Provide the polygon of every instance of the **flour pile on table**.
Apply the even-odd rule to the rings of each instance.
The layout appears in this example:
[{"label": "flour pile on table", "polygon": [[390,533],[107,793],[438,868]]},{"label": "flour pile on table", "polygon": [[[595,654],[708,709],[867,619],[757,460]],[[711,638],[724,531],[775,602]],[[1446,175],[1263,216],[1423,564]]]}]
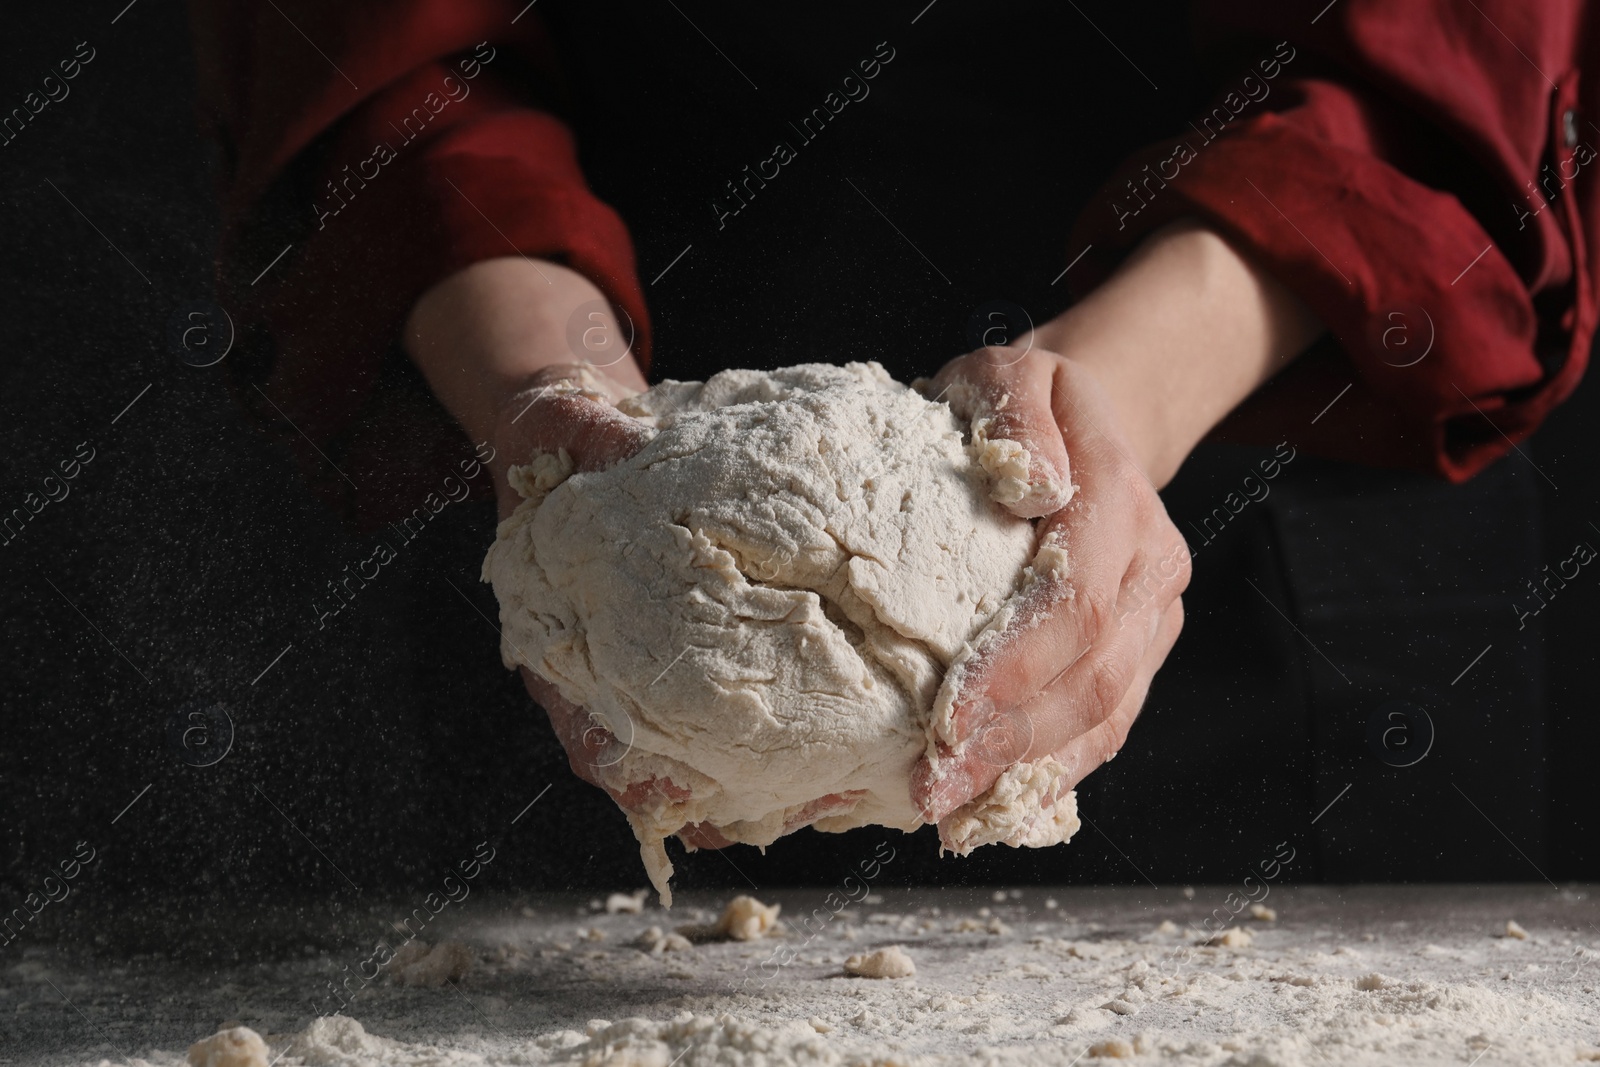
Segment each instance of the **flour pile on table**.
[{"label": "flour pile on table", "polygon": [[[539,455],[512,475],[524,501],[502,525],[482,569],[499,597],[505,663],[528,665],[617,736],[600,774],[616,792],[655,781],[656,807],[629,815],[652,881],[668,904],[671,868],[662,842],[689,823],[711,823],[730,840],[763,846],[804,824],[834,832],[874,823],[909,830],[923,822],[908,793],[912,768],[936,738],[948,739],[950,704],[937,698],[981,641],[1001,628],[1028,583],[1066,573],[1060,548],[1035,549],[1034,529],[990,498],[1018,499],[1030,489],[1027,454],[893,380],[875,363],[726,371],[703,383],[667,382],[619,406],[656,432],[640,453],[607,471],[574,474],[565,455]],[[962,815],[945,844],[960,853],[985,842],[1045,847],[1066,840],[1079,826],[1071,794],[1052,803],[1065,770],[1048,759],[1012,770]]]}]

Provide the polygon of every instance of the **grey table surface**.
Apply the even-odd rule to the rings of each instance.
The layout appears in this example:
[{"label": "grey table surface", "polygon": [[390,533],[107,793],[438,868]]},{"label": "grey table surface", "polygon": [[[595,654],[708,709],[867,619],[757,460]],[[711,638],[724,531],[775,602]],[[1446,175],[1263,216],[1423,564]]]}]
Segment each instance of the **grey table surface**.
[{"label": "grey table surface", "polygon": [[[844,896],[824,888],[761,893],[782,907],[778,936],[651,955],[635,943],[643,930],[711,919],[732,894],[684,894],[669,913],[649,900],[640,914],[608,914],[595,894],[512,896],[477,892],[430,914],[422,896],[341,907],[319,902],[174,902],[154,912],[70,898],[0,956],[0,1063],[178,1063],[189,1044],[226,1024],[248,1025],[266,1036],[285,1066],[304,1061],[287,1039],[336,1006],[328,987],[362,970],[380,938],[397,947],[407,937],[396,924],[420,907],[429,920],[418,939],[463,941],[476,959],[461,981],[430,989],[356,978],[343,1013],[399,1045],[372,1063],[655,1063],[616,1057],[595,1020],[699,1018],[702,1024],[659,1043],[683,1064],[926,1062],[1063,1063],[1127,1053],[1136,1061],[1201,1063],[1578,1062],[1600,1048],[1600,900],[1592,886],[1273,886],[1264,902],[1277,913],[1269,922],[1240,907],[1240,887],[880,889],[836,912]],[[719,1018],[787,1032],[809,1025],[815,1045],[750,1061],[705,1028]],[[891,944],[901,945],[917,964],[917,977],[894,982],[847,978],[841,966],[846,955]],[[1508,937],[1508,920],[1528,934]]]}]

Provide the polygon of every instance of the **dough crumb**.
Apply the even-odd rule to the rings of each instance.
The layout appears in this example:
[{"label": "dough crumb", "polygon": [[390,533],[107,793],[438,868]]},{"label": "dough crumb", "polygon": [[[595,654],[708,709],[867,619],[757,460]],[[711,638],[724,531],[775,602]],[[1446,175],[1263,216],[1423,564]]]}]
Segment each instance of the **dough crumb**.
[{"label": "dough crumb", "polygon": [[766,905],[750,895],[739,895],[729,902],[716,926],[719,935],[734,940],[746,941],[758,939],[766,935],[776,924],[782,905]]},{"label": "dough crumb", "polygon": [[1170,919],[1165,919],[1160,923],[1156,929],[1157,933],[1163,935],[1176,935],[1179,931],[1178,926]]},{"label": "dough crumb", "polygon": [[218,1032],[191,1045],[187,1052],[187,1063],[192,1067],[268,1067],[268,1049],[266,1043],[258,1033],[248,1027],[236,1026]]},{"label": "dough crumb", "polygon": [[1182,888],[1182,894],[1186,900],[1193,900],[1195,896],[1195,891],[1193,887],[1187,886]]},{"label": "dough crumb", "polygon": [[835,1030],[832,1025],[818,1017],[813,1017],[808,1020],[808,1025],[818,1033],[826,1034]]},{"label": "dough crumb", "polygon": [[913,977],[916,972],[914,961],[898,946],[889,946],[869,953],[852,955],[845,960],[844,969],[848,975],[871,978],[902,978]]},{"label": "dough crumb", "polygon": [[604,902],[604,909],[607,914],[638,914],[642,912],[648,890],[638,890],[631,894],[619,893],[611,893]]},{"label": "dough crumb", "polygon": [[452,941],[442,942],[431,948],[424,942],[410,941],[398,951],[388,965],[390,973],[397,982],[409,987],[437,988],[449,981],[458,981],[466,975],[473,962],[473,955],[466,945]]},{"label": "dough crumb", "polygon": [[1392,984],[1392,980],[1378,972],[1373,972],[1355,979],[1355,988],[1362,991],[1375,991],[1383,988],[1388,985]]},{"label": "dough crumb", "polygon": [[1278,917],[1276,910],[1270,907],[1257,903],[1252,903],[1249,908],[1250,913],[1253,918],[1259,921],[1266,922],[1276,922]]},{"label": "dough crumb", "polygon": [[678,927],[678,933],[693,941],[731,940],[744,941],[756,940],[769,935],[778,936],[774,931],[782,905],[767,905],[749,895],[735,896],[726,906],[715,924],[689,924]]},{"label": "dough crumb", "polygon": [[1095,1058],[1132,1058],[1135,1054],[1133,1044],[1125,1040],[1113,1038],[1093,1045],[1088,1049],[1088,1056]]},{"label": "dough crumb", "polygon": [[1206,946],[1240,949],[1250,947],[1253,942],[1253,936],[1249,930],[1239,927],[1232,927],[1202,942]]},{"label": "dough crumb", "polygon": [[1514,920],[1507,920],[1502,937],[1520,940],[1526,940],[1529,936],[1527,930]]},{"label": "dough crumb", "polygon": [[984,844],[1002,843],[1015,847],[1045,848],[1069,841],[1079,828],[1075,792],[1064,788],[1068,769],[1049,755],[1035,762],[1017,764],[1005,770],[988,790],[950,814],[940,825],[941,846],[963,857]]},{"label": "dough crumb", "polygon": [[673,932],[664,932],[660,926],[651,926],[637,937],[633,944],[654,956],[660,956],[667,952],[691,950],[692,946],[691,942],[681,934]]}]

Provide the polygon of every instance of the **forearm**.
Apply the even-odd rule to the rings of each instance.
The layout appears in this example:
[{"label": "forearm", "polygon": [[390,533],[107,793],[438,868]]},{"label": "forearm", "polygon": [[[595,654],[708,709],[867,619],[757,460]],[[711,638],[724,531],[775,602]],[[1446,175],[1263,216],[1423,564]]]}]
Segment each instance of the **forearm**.
[{"label": "forearm", "polygon": [[[475,441],[492,440],[502,405],[535,374],[549,366],[592,360],[598,373],[617,385],[619,396],[645,389],[645,380],[633,355],[608,354],[626,338],[602,292],[584,276],[562,265],[515,256],[481,261],[450,276],[420,297],[406,324],[404,345],[437,397]],[[569,339],[570,325],[584,305],[599,302],[579,318],[576,345]]]},{"label": "forearm", "polygon": [[1151,235],[1108,280],[1067,312],[1036,329],[1031,341],[1086,366],[1107,391],[1141,468],[1158,487],[1169,481],[1192,449],[1230,411],[1309,344],[1323,327],[1294,294],[1244,260],[1221,237],[1197,223],[1183,220]]}]

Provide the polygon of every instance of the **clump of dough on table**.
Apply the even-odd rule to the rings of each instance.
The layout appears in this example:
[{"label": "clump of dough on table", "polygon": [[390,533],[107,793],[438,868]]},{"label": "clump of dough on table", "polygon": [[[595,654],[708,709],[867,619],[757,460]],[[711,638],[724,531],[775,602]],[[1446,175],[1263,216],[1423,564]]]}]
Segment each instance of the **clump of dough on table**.
[{"label": "clump of dough on table", "polygon": [[[1066,567],[1059,547],[1036,552],[1035,530],[991,499],[1015,497],[1027,460],[971,428],[950,409],[891,379],[877,363],[724,371],[704,383],[668,381],[618,406],[654,432],[638,454],[604,471],[576,473],[566,454],[541,454],[511,473],[524,502],[502,523],[482,569],[499,599],[504,663],[530,667],[618,738],[599,773],[616,792],[655,781],[655,808],[628,813],[651,881],[669,906],[671,868],[663,842],[688,824],[711,823],[729,840],[763,846],[806,824],[831,832],[874,824],[910,831],[924,822],[910,797],[910,776],[918,758],[951,740],[950,689],[964,662],[1002,627],[1029,584]],[[1010,771],[947,826],[943,844],[959,854],[990,841],[1041,847],[1065,841],[1079,827],[1072,793],[1056,798],[1065,769],[1048,758]]]},{"label": "clump of dough on table", "polygon": [[916,972],[914,962],[900,946],[892,945],[872,952],[852,955],[845,960],[844,969],[848,975],[871,978],[901,978],[914,977]]}]

